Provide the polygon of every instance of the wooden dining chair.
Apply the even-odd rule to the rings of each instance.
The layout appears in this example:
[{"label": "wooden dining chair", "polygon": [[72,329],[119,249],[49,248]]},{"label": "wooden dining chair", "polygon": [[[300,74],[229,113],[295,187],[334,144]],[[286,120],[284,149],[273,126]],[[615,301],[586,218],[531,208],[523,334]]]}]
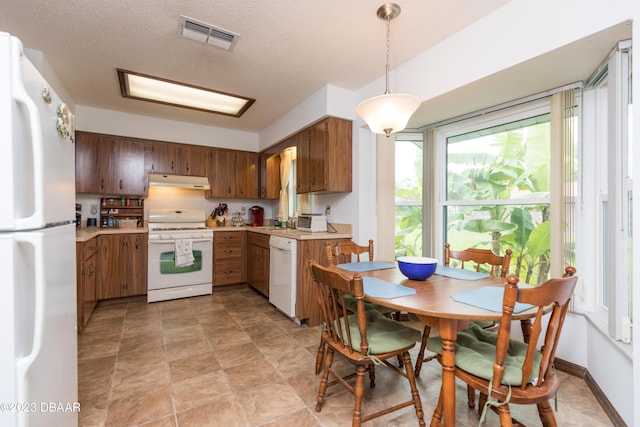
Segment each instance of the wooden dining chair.
[{"label": "wooden dining chair", "polygon": [[[352,426],[359,426],[364,422],[403,408],[413,405],[420,426],[425,426],[423,409],[409,352],[413,348],[420,337],[420,331],[386,317],[374,310],[365,310],[363,280],[360,274],[346,275],[334,266],[324,267],[314,261],[309,261],[309,267],[324,321],[322,339],[327,346],[322,375],[318,389],[316,411],[321,411],[328,388],[339,383],[356,396],[352,418]],[[361,412],[365,385],[365,374],[369,371],[370,387],[375,387],[374,377],[370,368],[376,364],[387,367],[394,373],[408,380],[410,391],[409,400],[381,409],[382,404],[387,402],[387,397],[382,395],[374,405],[379,411],[365,415]],[[344,376],[333,369],[333,363],[336,353],[355,367],[355,371]],[[348,312],[344,299],[347,294],[354,295],[356,302],[355,313]],[[403,358],[404,371],[393,365],[387,360],[399,356]],[[355,386],[347,382],[355,376]],[[379,393],[386,393],[384,386]]]},{"label": "wooden dining chair", "polygon": [[359,245],[352,241],[338,242],[332,249],[329,245],[330,250],[327,252],[327,256],[329,263],[334,265],[353,262],[353,258],[355,257],[357,263],[361,261],[361,255],[366,254],[368,255],[368,261],[373,261],[374,255],[374,242],[370,239],[367,246]]},{"label": "wooden dining chair", "polygon": [[[368,261],[373,261],[374,255],[374,247],[373,240],[370,239],[367,246],[359,245],[352,241],[339,242],[332,247],[328,241],[325,245],[325,254],[329,265],[335,266],[339,264],[353,262],[354,257],[357,262],[361,262],[361,255],[368,254]],[[400,320],[400,312],[393,309],[369,302],[365,302],[365,308],[368,310],[376,310],[388,317],[396,320]],[[316,376],[320,372],[325,352],[325,346],[321,337],[316,357]],[[351,295],[346,295],[345,298],[346,309],[354,314],[355,311],[355,298]],[[399,357],[399,364],[402,365],[402,361]]]},{"label": "wooden dining chair", "polygon": [[[478,410],[483,420],[488,407],[498,414],[501,426],[523,425],[511,419],[509,404],[536,404],[543,426],[557,426],[549,400],[555,396],[560,384],[554,373],[553,364],[568,306],[578,279],[575,275],[575,267],[566,267],[564,277],[552,279],[536,287],[518,287],[518,276],[508,276],[504,291],[502,315],[497,333],[485,330],[474,324],[459,332],[455,344],[455,375],[474,389],[480,391],[480,402]],[[516,303],[531,305],[536,313],[530,329],[530,338],[527,342],[511,339],[511,322]],[[429,350],[435,352],[441,362],[442,344],[440,338],[429,338],[428,343]],[[431,422],[440,422],[442,415],[442,399],[441,395]],[[548,315],[548,323],[542,320]]]},{"label": "wooden dining chair", "polygon": [[[507,248],[504,256],[495,255],[491,250],[485,249],[469,248],[462,251],[450,251],[450,243],[446,243],[444,250],[444,265],[449,268],[451,259],[458,260],[460,268],[465,268],[465,263],[473,263],[474,270],[479,272],[482,265],[488,269],[489,274],[503,277],[507,276],[511,260],[512,250]],[[416,372],[416,377],[420,375],[422,364],[434,359],[436,355],[424,356],[427,340],[429,337],[431,328],[425,324],[423,332],[420,349],[418,354],[415,368]],[[495,326],[495,322],[477,322],[482,328],[491,328]],[[470,406],[475,406],[471,403],[475,400],[473,390],[469,389]]]},{"label": "wooden dining chair", "polygon": [[[444,252],[444,265],[449,268],[451,259],[458,260],[460,268],[465,269],[465,261],[468,267],[471,262],[476,272],[480,272],[483,265],[491,275],[499,275],[501,277],[506,277],[510,266],[512,250],[507,248],[504,256],[500,256],[487,249],[469,248],[462,251],[451,251],[449,243],[446,242]],[[434,354],[425,357],[426,344],[430,334],[430,326],[425,325],[423,332],[419,351],[416,362],[416,376],[420,375],[422,364],[435,359],[436,355]],[[471,387],[467,387],[468,405],[472,409],[475,405],[475,390]],[[496,322],[488,321],[475,321],[474,323],[484,329],[496,329]]]},{"label": "wooden dining chair", "polygon": [[[372,262],[374,258],[374,242],[370,239],[367,246],[359,245],[352,241],[339,242],[332,247],[327,243],[325,247],[327,259],[329,265],[336,265],[346,263],[352,263],[355,257],[356,262],[361,262],[361,255],[366,253],[368,256],[368,261]],[[401,313],[390,308],[376,304],[367,302],[366,307],[370,309],[375,309],[381,312],[386,316],[399,321]]]}]

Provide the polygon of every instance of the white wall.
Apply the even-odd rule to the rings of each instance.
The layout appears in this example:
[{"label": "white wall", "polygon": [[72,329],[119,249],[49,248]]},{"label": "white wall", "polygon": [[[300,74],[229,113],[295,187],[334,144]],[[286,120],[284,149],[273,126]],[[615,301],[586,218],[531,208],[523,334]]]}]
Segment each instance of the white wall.
[{"label": "white wall", "polygon": [[76,129],[83,131],[124,136],[171,142],[258,152],[258,134],[177,121],[156,118],[78,105],[76,110]]}]

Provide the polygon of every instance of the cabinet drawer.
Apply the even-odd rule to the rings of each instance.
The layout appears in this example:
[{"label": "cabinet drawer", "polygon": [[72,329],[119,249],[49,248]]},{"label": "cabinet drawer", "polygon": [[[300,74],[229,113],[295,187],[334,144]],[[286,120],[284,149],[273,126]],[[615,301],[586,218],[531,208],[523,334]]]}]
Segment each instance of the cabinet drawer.
[{"label": "cabinet drawer", "polygon": [[242,258],[243,247],[241,241],[236,243],[229,243],[219,244],[215,245],[214,250],[214,260],[222,260],[234,258]]},{"label": "cabinet drawer", "polygon": [[232,242],[236,242],[242,245],[243,237],[243,233],[238,231],[239,232],[229,231],[214,231],[214,244],[222,244]]},{"label": "cabinet drawer", "polygon": [[269,249],[269,242],[270,236],[266,234],[257,233],[253,232],[247,232],[247,244],[258,246],[264,248]]},{"label": "cabinet drawer", "polygon": [[241,283],[243,280],[243,270],[242,265],[243,263],[241,258],[234,259],[229,259],[214,263],[214,280],[213,278],[214,285],[218,285],[236,283]]}]

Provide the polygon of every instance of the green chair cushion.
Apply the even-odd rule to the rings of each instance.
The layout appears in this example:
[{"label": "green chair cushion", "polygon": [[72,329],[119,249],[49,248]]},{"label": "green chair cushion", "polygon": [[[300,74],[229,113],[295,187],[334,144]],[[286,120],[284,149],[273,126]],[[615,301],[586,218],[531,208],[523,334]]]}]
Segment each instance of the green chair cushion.
[{"label": "green chair cushion", "polygon": [[[378,311],[383,314],[387,314],[396,312],[397,310],[374,303],[370,302],[365,299],[364,303],[366,310],[373,310]],[[357,303],[355,298],[353,294],[345,294],[344,296],[345,308],[351,312],[356,314],[357,308]]]},{"label": "green chair cushion", "polygon": [[[367,338],[369,345],[369,354],[372,355],[386,353],[408,347],[421,340],[421,332],[413,328],[406,326],[401,323],[388,318],[376,311],[366,311],[367,319]],[[361,341],[358,326],[356,313],[348,316],[353,348],[353,349],[360,352]],[[344,317],[339,320],[344,328]],[[347,344],[346,338],[344,343]]]},{"label": "green chair cushion", "polygon": [[[470,322],[478,325],[482,328],[490,328],[496,325],[496,321],[486,320],[478,320],[480,321],[476,321]],[[411,321],[420,322],[420,319],[413,313],[408,313],[408,316]]]},{"label": "green chair cushion", "polygon": [[[493,376],[493,367],[496,355],[496,349],[497,333],[488,331],[473,323],[469,327],[459,332],[455,343],[455,359],[457,367],[471,374],[489,381]],[[505,361],[505,368],[502,383],[517,386],[522,384],[522,365],[526,356],[527,346],[524,342],[511,340]],[[534,357],[533,370],[527,382],[534,384],[538,377],[539,366],[542,355],[538,350]],[[441,337],[428,338],[427,348],[431,351],[441,355],[442,351]]]}]

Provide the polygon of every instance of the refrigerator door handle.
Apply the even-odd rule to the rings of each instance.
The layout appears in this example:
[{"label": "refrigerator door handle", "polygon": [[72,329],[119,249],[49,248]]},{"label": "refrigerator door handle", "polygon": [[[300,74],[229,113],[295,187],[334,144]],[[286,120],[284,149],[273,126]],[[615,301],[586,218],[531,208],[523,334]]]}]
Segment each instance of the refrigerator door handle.
[{"label": "refrigerator door handle", "polygon": [[[33,154],[33,185],[34,209],[33,213],[29,216],[21,218],[16,218],[16,227],[20,229],[41,228],[44,224],[44,178],[43,173],[44,169],[43,154],[44,153],[42,131],[41,123],[38,108],[34,101],[30,98],[24,86],[20,80],[16,81],[20,83],[14,85],[14,99],[19,103],[25,106],[28,113],[29,126],[31,137],[31,151]],[[15,68],[22,68],[22,61],[14,61],[13,65],[14,69],[14,75],[22,75],[22,72]]]},{"label": "refrigerator door handle", "polygon": [[27,402],[29,394],[27,387],[27,375],[30,368],[39,355],[43,344],[44,316],[45,281],[44,272],[44,245],[42,236],[33,234],[23,234],[15,239],[19,242],[23,242],[32,245],[34,249],[35,290],[34,297],[34,325],[33,342],[31,348],[31,353],[17,360],[18,390],[19,402]]}]

